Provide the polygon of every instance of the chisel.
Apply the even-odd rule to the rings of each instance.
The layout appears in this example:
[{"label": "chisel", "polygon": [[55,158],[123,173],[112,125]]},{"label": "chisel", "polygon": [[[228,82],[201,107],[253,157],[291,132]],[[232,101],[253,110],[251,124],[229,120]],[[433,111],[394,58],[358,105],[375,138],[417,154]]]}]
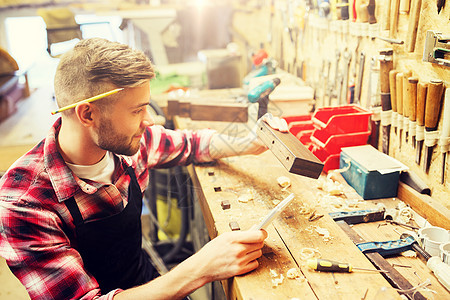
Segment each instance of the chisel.
[{"label": "chisel", "polygon": [[420,165],[421,154],[423,145],[424,138],[425,124],[425,107],[428,84],[419,82],[417,88],[417,95],[416,118],[416,157],[415,162]]},{"label": "chisel", "polygon": [[445,93],[444,101],[443,120],[443,126],[439,143],[442,156],[442,165],[441,184],[444,184],[445,180],[446,157],[447,154],[450,150],[450,88],[446,88]]},{"label": "chisel", "polygon": [[396,90],[397,110],[397,115],[398,117],[397,124],[399,132],[398,139],[399,137],[399,148],[401,148],[402,135],[403,125],[403,77],[404,77],[403,73],[398,73],[396,76]]},{"label": "chisel", "polygon": [[436,145],[438,138],[438,133],[437,128],[443,91],[444,87],[443,85],[443,81],[439,79],[433,79],[429,82],[426,100],[425,113],[425,138],[424,142],[425,146],[424,161],[424,172],[428,173],[431,162],[431,159],[434,145]]},{"label": "chisel", "polygon": [[412,71],[408,71],[404,73],[403,82],[403,125],[405,136],[405,143],[409,142],[408,141],[409,129],[409,111],[410,113],[409,107],[409,103],[408,99],[409,95],[409,91],[408,78],[412,76]]},{"label": "chisel", "polygon": [[413,147],[415,147],[416,135],[416,112],[417,92],[417,88],[418,78],[414,77],[410,77],[409,79],[408,77],[408,97],[409,105],[408,103],[409,113],[409,131]]},{"label": "chisel", "polygon": [[394,130],[395,134],[397,134],[397,126],[398,122],[397,121],[398,117],[397,110],[396,87],[396,75],[400,72],[396,70],[391,70],[389,73],[389,82],[391,98],[392,115],[391,120],[392,118],[392,126]]},{"label": "chisel", "polygon": [[383,131],[382,140],[382,150],[384,154],[389,154],[389,142],[390,138],[391,118],[392,114],[391,109],[391,104],[389,80],[389,73],[393,68],[393,49],[387,48],[379,51],[380,69],[380,93],[382,109],[381,117],[382,133]]},{"label": "chisel", "polygon": [[416,42],[418,26],[419,21],[422,2],[422,0],[412,0],[412,5],[411,12],[409,18],[408,30],[407,33],[405,46],[407,52],[414,52]]}]

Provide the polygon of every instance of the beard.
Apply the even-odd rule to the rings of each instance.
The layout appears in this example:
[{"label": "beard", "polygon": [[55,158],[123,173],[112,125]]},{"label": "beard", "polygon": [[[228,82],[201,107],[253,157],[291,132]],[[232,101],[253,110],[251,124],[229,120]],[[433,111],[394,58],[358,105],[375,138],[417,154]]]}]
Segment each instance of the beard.
[{"label": "beard", "polygon": [[101,149],[105,150],[121,155],[131,156],[137,153],[140,147],[140,140],[134,138],[135,136],[130,137],[124,134],[117,133],[111,121],[106,118],[102,118],[99,125],[98,134],[98,145]]}]

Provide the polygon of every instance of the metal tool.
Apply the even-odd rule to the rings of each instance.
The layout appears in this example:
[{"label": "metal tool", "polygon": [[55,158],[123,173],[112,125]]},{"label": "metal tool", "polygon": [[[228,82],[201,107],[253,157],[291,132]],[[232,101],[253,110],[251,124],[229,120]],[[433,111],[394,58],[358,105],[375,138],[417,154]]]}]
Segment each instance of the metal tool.
[{"label": "metal tool", "polygon": [[396,76],[396,91],[397,111],[397,115],[398,119],[397,120],[397,124],[399,132],[398,139],[399,144],[399,148],[401,148],[402,135],[403,127],[403,80],[404,74],[399,72]]},{"label": "metal tool", "polygon": [[376,38],[392,44],[396,44],[400,45],[404,43],[404,41],[402,40],[395,39],[382,37],[378,36],[373,37]]},{"label": "metal tool", "polygon": [[415,140],[416,142],[416,112],[417,92],[417,88],[418,78],[414,77],[409,77],[408,80],[408,89],[407,87],[408,95],[408,99],[409,105],[408,103],[409,109],[409,131],[413,147],[417,146],[416,145]]},{"label": "metal tool", "polygon": [[356,210],[358,211],[346,212],[335,212],[329,213],[329,214],[335,222],[343,220],[348,224],[356,224],[380,221],[385,219],[385,210]]},{"label": "metal tool", "polygon": [[424,154],[424,172],[428,173],[429,168],[431,163],[431,159],[434,145],[436,145],[438,138],[437,133],[438,135],[437,129],[442,97],[443,90],[444,88],[442,80],[438,79],[433,79],[429,82],[426,100],[425,117],[425,138],[424,142],[426,147],[426,150]]},{"label": "metal tool", "polygon": [[352,270],[359,270],[377,272],[381,272],[386,273],[389,271],[365,268],[353,267],[351,264],[338,262],[324,259],[309,259],[307,262],[308,267],[309,267],[314,270],[318,271],[331,272],[343,272],[350,273],[354,271]]},{"label": "metal tool", "polygon": [[425,44],[424,48],[423,57],[423,61],[428,62],[434,63],[445,66],[450,67],[450,60],[445,58],[450,52],[450,36],[448,35],[446,36],[439,32],[431,30],[428,30],[426,34]]},{"label": "metal tool", "polygon": [[389,79],[390,95],[392,111],[391,121],[395,134],[397,134],[397,122],[398,118],[397,109],[396,88],[396,75],[400,72],[396,70],[391,70],[389,73]]},{"label": "metal tool", "polygon": [[421,151],[422,153],[423,144],[425,136],[424,137],[425,127],[425,111],[426,99],[428,84],[419,82],[417,88],[417,95],[416,118],[416,157],[415,162],[420,165]]},{"label": "metal tool", "polygon": [[386,241],[378,242],[371,242],[359,243],[355,245],[364,253],[377,252],[383,257],[390,256],[409,250],[414,250],[424,257],[427,261],[431,256],[420,247],[414,237],[406,235],[400,238],[402,239]]},{"label": "metal tool", "polygon": [[345,66],[343,81],[342,86],[341,97],[345,100],[343,104],[339,99],[339,105],[348,103],[347,98],[348,88],[349,82],[350,66],[352,58],[352,51],[348,50],[344,52],[343,60],[344,58],[344,68]]},{"label": "metal tool", "polygon": [[391,105],[389,79],[389,73],[393,68],[393,49],[387,48],[379,51],[380,69],[380,91],[382,111],[381,118],[381,123],[383,132],[382,139],[382,152],[389,155],[389,146],[390,136],[392,109]]},{"label": "metal tool", "polygon": [[381,104],[377,96],[379,91],[378,89],[379,79],[379,69],[377,65],[378,61],[376,57],[371,57],[371,65],[369,77],[368,91],[367,96],[368,97],[367,102],[367,108],[373,111],[371,118],[371,131],[369,139],[369,144],[378,149],[379,139],[380,113],[381,109]]},{"label": "metal tool", "polygon": [[293,193],[289,195],[275,207],[273,208],[255,228],[256,230],[265,229],[283,210],[294,198],[295,197]]},{"label": "metal tool", "polygon": [[440,149],[442,154],[442,167],[441,180],[441,184],[444,184],[445,180],[446,157],[448,152],[450,151],[450,88],[446,88],[445,93],[444,101],[443,120],[443,127],[441,131],[441,136],[439,142]]},{"label": "metal tool", "polygon": [[361,100],[361,94],[363,79],[364,70],[365,58],[365,53],[362,51],[361,50],[359,64],[359,69],[358,73],[357,82],[355,86],[355,90],[354,103],[356,104],[360,104]]}]

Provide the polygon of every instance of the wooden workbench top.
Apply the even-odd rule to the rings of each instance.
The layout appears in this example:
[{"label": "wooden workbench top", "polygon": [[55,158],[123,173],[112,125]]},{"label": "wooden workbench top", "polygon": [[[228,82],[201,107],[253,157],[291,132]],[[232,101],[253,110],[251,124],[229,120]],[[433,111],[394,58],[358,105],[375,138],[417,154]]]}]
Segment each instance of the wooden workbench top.
[{"label": "wooden workbench top", "polygon": [[[281,200],[291,193],[295,193],[295,199],[267,229],[269,234],[263,249],[263,255],[259,260],[260,266],[254,272],[222,282],[229,299],[378,299],[384,287],[388,287],[385,293],[398,297],[397,293],[380,273],[375,272],[355,271],[351,273],[333,273],[317,272],[308,268],[306,262],[311,252],[315,252],[315,257],[350,263],[356,267],[376,269],[327,213],[334,211],[346,211],[374,208],[381,202],[390,207],[401,201],[390,199],[376,201],[364,201],[327,196],[320,188],[319,181],[287,172],[271,152],[267,152],[257,156],[252,155],[223,159],[213,163],[193,166],[189,169],[195,186],[207,227],[211,238],[230,230],[229,222],[236,221],[242,231],[257,223]],[[406,264],[413,267],[401,270],[414,287],[428,278],[432,281],[429,288],[435,291],[434,299],[446,299],[450,295],[440,284],[419,258],[394,257],[389,259],[389,263]],[[399,239],[398,229],[392,225],[382,226],[376,223],[356,225],[353,228],[368,241]],[[195,122],[185,118],[175,118],[175,123],[178,128],[214,128],[221,132],[229,131],[231,125],[217,122]],[[281,176],[287,176],[291,181],[291,186],[286,189],[280,187],[276,179]],[[234,131],[243,134],[250,129],[248,124],[232,124]],[[300,277],[296,279],[288,279],[286,275],[291,268],[300,270]],[[311,223],[308,218],[313,210],[325,216]],[[273,286],[274,275],[285,277],[281,284]],[[223,211],[221,204],[222,200],[229,200],[231,208]],[[246,202],[238,201],[240,197],[252,196],[253,200]],[[422,295],[428,298],[432,294],[421,291]]]}]

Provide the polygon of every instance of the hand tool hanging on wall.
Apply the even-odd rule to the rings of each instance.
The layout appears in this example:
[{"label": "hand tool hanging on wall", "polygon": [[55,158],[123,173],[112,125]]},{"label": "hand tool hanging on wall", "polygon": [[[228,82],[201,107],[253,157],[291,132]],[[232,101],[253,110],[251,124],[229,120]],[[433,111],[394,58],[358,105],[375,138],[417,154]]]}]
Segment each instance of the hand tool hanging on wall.
[{"label": "hand tool hanging on wall", "polygon": [[390,10],[391,10],[390,19],[390,23],[389,36],[392,38],[396,35],[398,26],[399,11],[400,5],[400,0],[392,0]]},{"label": "hand tool hanging on wall", "polygon": [[425,111],[426,99],[428,84],[419,82],[417,88],[417,95],[416,118],[416,156],[415,163],[420,164],[421,153],[425,136],[424,134],[425,130]]},{"label": "hand tool hanging on wall", "polygon": [[356,104],[360,104],[361,100],[361,95],[363,79],[364,72],[365,58],[365,54],[362,50],[360,54],[359,66],[359,70],[357,76],[357,81],[355,86],[354,103]]},{"label": "hand tool hanging on wall", "polygon": [[409,131],[409,116],[410,110],[409,105],[410,103],[408,99],[409,95],[408,87],[409,88],[408,82],[408,78],[412,76],[412,71],[408,71],[404,73],[403,82],[403,126],[405,138],[405,143],[409,142],[408,141]]},{"label": "hand tool hanging on wall", "polygon": [[407,87],[408,95],[408,100],[407,98],[409,109],[409,133],[413,147],[415,148],[416,136],[416,116],[417,88],[418,78],[414,77],[409,77],[408,80],[408,89]]},{"label": "hand tool hanging on wall", "polygon": [[398,121],[397,123],[398,118],[397,109],[396,88],[396,75],[400,72],[396,70],[391,70],[389,73],[389,80],[390,94],[391,100],[392,114],[391,121],[395,134],[397,134],[397,127]]},{"label": "hand tool hanging on wall", "polygon": [[378,95],[379,91],[378,87],[379,81],[379,69],[377,65],[378,61],[376,57],[371,57],[371,66],[369,76],[368,90],[367,97],[368,95],[367,104],[367,108],[373,112],[371,116],[371,131],[368,143],[374,147],[378,149],[379,139],[379,131],[381,116],[380,118],[381,108],[381,104],[379,101]]},{"label": "hand tool hanging on wall", "polygon": [[422,61],[434,63],[445,66],[450,67],[450,59],[448,58],[450,51],[450,36],[445,36],[441,33],[433,30],[428,30],[426,36],[425,43]]},{"label": "hand tool hanging on wall", "polygon": [[414,52],[416,41],[418,26],[420,15],[422,0],[412,0],[412,7],[409,19],[408,29],[406,39],[406,44],[405,44],[407,53],[408,52]]},{"label": "hand tool hanging on wall", "polygon": [[397,115],[398,117],[397,124],[399,132],[398,136],[399,148],[400,150],[401,146],[402,137],[403,125],[403,80],[404,74],[400,72],[396,76],[396,90],[397,110]]},{"label": "hand tool hanging on wall", "polygon": [[440,148],[442,155],[442,165],[441,184],[444,184],[445,180],[446,158],[447,154],[450,150],[450,88],[446,88],[445,92],[443,114],[443,126],[439,143]]},{"label": "hand tool hanging on wall", "polygon": [[391,2],[395,0],[388,0],[385,4],[386,7],[384,11],[385,19],[384,17],[381,29],[384,30],[389,30],[390,22],[390,16],[391,6]]},{"label": "hand tool hanging on wall", "polygon": [[340,75],[339,72],[339,62],[341,54],[339,50],[337,48],[336,51],[336,56],[335,67],[334,78],[335,78],[334,82],[334,86],[332,87],[330,83],[330,87],[331,89],[329,95],[330,95],[329,102],[329,106],[331,106],[332,102],[332,98],[338,98],[339,82]]},{"label": "hand tool hanging on wall", "polygon": [[424,142],[425,146],[424,161],[424,172],[428,173],[431,162],[432,154],[434,145],[436,145],[438,138],[438,133],[437,128],[440,111],[443,90],[444,88],[442,80],[438,79],[433,79],[429,82],[426,100],[425,117],[425,138]]},{"label": "hand tool hanging on wall", "polygon": [[408,14],[410,9],[410,4],[411,0],[401,0],[400,5],[400,13],[404,14]]},{"label": "hand tool hanging on wall", "polygon": [[375,12],[376,6],[375,0],[369,0],[369,5],[368,3],[367,9],[369,16],[369,24],[375,24],[377,21],[375,16]]},{"label": "hand tool hanging on wall", "polygon": [[344,73],[342,85],[342,89],[339,101],[339,105],[345,104],[349,102],[347,100],[349,85],[349,80],[350,66],[352,58],[352,54],[351,50],[346,50],[345,49],[343,58],[344,62]]},{"label": "hand tool hanging on wall", "polygon": [[437,10],[438,14],[439,14],[441,10],[445,5],[445,0],[437,0]]},{"label": "hand tool hanging on wall", "polygon": [[389,73],[393,68],[393,49],[388,48],[379,51],[380,69],[380,91],[382,111],[381,116],[381,123],[383,132],[382,139],[382,152],[389,155],[389,147],[390,135],[392,110],[391,104],[389,80]]}]

